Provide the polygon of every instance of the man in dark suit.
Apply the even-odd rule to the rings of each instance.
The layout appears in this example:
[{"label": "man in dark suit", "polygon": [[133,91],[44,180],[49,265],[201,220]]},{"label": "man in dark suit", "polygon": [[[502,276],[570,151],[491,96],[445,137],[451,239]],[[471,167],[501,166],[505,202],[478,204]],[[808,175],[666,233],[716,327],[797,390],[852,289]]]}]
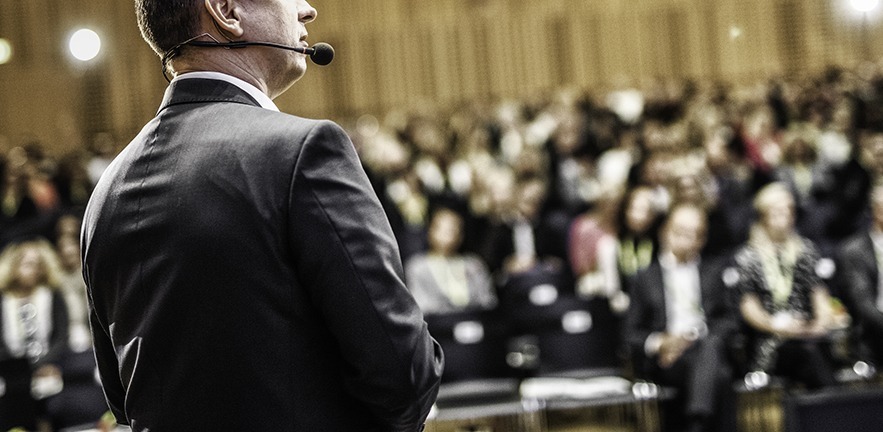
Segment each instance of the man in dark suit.
[{"label": "man in dark suit", "polygon": [[839,281],[848,307],[855,320],[857,333],[858,349],[861,356],[873,361],[879,367],[883,361],[883,291],[881,287],[880,270],[883,265],[883,185],[878,185],[873,188],[871,195],[872,223],[871,228],[850,238],[842,245],[839,256]]},{"label": "man in dark suit", "polygon": [[722,277],[722,268],[718,263],[700,259],[700,252],[705,244],[706,214],[700,208],[682,204],[672,210],[661,232],[661,254],[651,265],[636,276],[631,306],[627,313],[625,325],[625,337],[632,355],[637,373],[660,383],[677,387],[683,398],[683,415],[676,419],[677,430],[701,431],[706,430],[719,430],[713,422],[718,410],[718,402],[729,386],[729,374],[725,356],[725,343],[735,326],[726,298]]},{"label": "man in dark suit", "polygon": [[[442,352],[426,330],[421,312],[404,285],[400,259],[391,230],[348,137],[335,123],[303,119],[277,112],[272,101],[305,73],[305,55],[267,47],[228,49],[183,46],[168,64],[176,73],[156,116],[112,163],[97,186],[85,215],[82,243],[96,356],[106,397],[114,416],[137,431],[418,431],[436,397],[442,369]],[[264,41],[306,47],[306,26],[317,12],[304,0],[205,0],[186,6],[167,0],[136,0],[136,14],[144,37],[160,56],[189,38]]]}]

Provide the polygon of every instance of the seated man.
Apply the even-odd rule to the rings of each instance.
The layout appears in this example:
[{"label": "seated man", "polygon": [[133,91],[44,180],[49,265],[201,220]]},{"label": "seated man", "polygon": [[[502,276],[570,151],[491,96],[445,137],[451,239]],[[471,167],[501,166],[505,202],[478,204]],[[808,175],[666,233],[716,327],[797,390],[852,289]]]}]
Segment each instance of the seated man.
[{"label": "seated man", "polygon": [[851,314],[855,320],[859,345],[859,356],[870,360],[879,367],[883,362],[883,290],[881,284],[880,272],[883,265],[883,185],[876,185],[871,193],[872,225],[869,230],[862,232],[845,242],[840,251],[840,279]]},{"label": "seated man", "polygon": [[635,280],[632,302],[626,316],[625,337],[635,361],[636,372],[661,384],[675,386],[683,400],[683,413],[674,413],[676,430],[699,431],[719,430],[713,422],[721,397],[729,388],[729,369],[726,363],[725,342],[736,326],[726,300],[726,295],[722,280],[722,266],[712,261],[700,259],[700,252],[705,244],[706,214],[700,208],[690,205],[681,205],[674,208],[662,228],[660,240],[661,248],[659,256],[649,267],[638,274]]}]

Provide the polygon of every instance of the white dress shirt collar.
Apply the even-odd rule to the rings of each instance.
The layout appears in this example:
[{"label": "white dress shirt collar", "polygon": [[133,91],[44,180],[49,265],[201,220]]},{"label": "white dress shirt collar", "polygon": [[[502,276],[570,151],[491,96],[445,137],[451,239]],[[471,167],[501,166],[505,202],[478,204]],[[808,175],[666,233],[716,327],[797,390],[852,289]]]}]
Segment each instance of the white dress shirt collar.
[{"label": "white dress shirt collar", "polygon": [[876,229],[871,229],[869,234],[874,245],[878,250],[883,251],[883,232]]},{"label": "white dress shirt collar", "polygon": [[681,267],[693,267],[698,268],[699,262],[699,256],[690,261],[685,263],[679,263],[673,253],[669,251],[661,251],[659,257],[659,263],[665,270],[669,270]]},{"label": "white dress shirt collar", "polygon": [[189,72],[177,75],[172,81],[173,82],[185,79],[211,79],[224,81],[234,85],[247,93],[260,104],[261,107],[278,112],[279,110],[275,104],[268,96],[253,85],[245,81],[230,75],[214,71],[198,71],[194,72]]}]

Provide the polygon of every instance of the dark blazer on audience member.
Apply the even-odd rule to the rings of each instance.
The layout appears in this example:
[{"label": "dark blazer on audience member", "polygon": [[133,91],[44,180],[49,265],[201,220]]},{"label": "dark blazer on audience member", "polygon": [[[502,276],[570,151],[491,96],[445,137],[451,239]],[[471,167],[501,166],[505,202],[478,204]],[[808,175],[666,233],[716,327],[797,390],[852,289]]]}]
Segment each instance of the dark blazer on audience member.
[{"label": "dark blazer on audience member", "polygon": [[139,431],[265,430],[284,431],[417,431],[434,401],[442,367],[442,353],[426,329],[422,314],[405,286],[398,251],[388,223],[347,135],[332,122],[308,120],[261,108],[249,95],[234,85],[219,80],[187,79],[172,82],[157,115],[113,162],[97,186],[85,216],[83,238],[84,274],[87,282],[97,361],[107,399],[117,419]]},{"label": "dark blazer on audience member", "polygon": [[[634,285],[634,290],[631,294],[631,304],[625,321],[625,339],[632,353],[643,354],[645,341],[653,332],[666,332],[667,318],[663,271],[657,258],[649,267],[637,274]],[[723,282],[723,260],[702,259],[699,265],[702,307],[704,311],[709,331],[709,337],[713,336],[726,340],[736,328],[736,322],[733,316],[726,287]]]},{"label": "dark blazer on audience member", "polygon": [[665,332],[667,327],[667,317],[663,270],[657,258],[647,269],[638,273],[631,296],[632,304],[626,316],[626,337],[637,376],[646,378],[678,388],[682,406],[678,406],[667,421],[667,427],[673,430],[688,430],[719,431],[731,423],[725,401],[730,399],[729,382],[731,373],[726,357],[726,347],[731,333],[735,328],[735,321],[728,305],[726,289],[722,277],[722,265],[705,258],[699,264],[701,306],[703,310],[708,328],[708,334],[694,342],[670,368],[659,367],[657,356],[649,357],[645,354],[646,339],[654,332]]},{"label": "dark blazer on audience member", "polygon": [[841,288],[844,292],[847,305],[856,321],[860,339],[874,351],[878,361],[883,361],[883,313],[877,307],[877,301],[879,290],[879,272],[873,243],[870,236],[866,231],[847,240],[841,247],[839,258],[839,279]]}]

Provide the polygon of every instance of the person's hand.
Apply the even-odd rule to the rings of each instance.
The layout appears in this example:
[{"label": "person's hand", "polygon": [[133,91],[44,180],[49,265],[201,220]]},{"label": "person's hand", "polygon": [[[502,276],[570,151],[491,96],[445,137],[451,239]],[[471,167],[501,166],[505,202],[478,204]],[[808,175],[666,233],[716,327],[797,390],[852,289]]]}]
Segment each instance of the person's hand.
[{"label": "person's hand", "polygon": [[673,365],[694,342],[682,336],[667,334],[662,335],[662,340],[659,348],[658,357],[658,363],[661,368],[667,369]]},{"label": "person's hand", "polygon": [[36,369],[33,375],[35,378],[54,377],[59,379],[62,377],[61,370],[56,366],[52,364],[46,364]]},{"label": "person's hand", "polygon": [[101,418],[98,422],[97,429],[102,432],[109,432],[114,430],[117,426],[116,417],[108,410]]},{"label": "person's hand", "polygon": [[807,324],[805,320],[799,319],[788,313],[781,312],[773,316],[771,324],[773,335],[785,339],[799,339],[804,338],[807,334]]},{"label": "person's hand", "polygon": [[532,257],[529,258],[525,257],[519,257],[514,255],[507,259],[504,266],[507,272],[513,274],[523,273],[533,268],[536,264],[536,259]]},{"label": "person's hand", "polygon": [[801,338],[806,339],[817,339],[825,337],[829,331],[825,326],[820,324],[816,322],[806,323],[802,328],[803,333]]}]

